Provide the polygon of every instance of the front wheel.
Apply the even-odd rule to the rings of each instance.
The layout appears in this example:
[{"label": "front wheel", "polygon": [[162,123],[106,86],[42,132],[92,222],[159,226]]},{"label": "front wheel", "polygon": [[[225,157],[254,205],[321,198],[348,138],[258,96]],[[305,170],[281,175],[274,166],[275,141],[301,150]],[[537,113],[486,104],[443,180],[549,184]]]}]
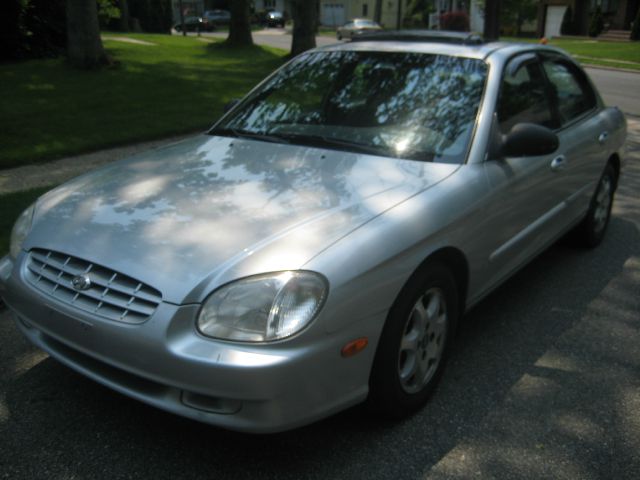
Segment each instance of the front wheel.
[{"label": "front wheel", "polygon": [[450,271],[442,265],[434,264],[427,267],[424,274],[409,283],[400,294],[390,311],[379,342],[370,379],[369,405],[375,411],[394,418],[402,418],[423,405],[433,391],[443,371],[448,351],[453,339],[459,313],[459,302],[457,285]]}]

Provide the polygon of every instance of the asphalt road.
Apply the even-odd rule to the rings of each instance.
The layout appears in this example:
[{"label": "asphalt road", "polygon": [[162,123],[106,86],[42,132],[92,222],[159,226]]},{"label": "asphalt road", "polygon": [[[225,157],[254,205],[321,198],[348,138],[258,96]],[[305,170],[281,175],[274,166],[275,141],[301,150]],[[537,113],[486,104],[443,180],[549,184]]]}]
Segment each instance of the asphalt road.
[{"label": "asphalt road", "polygon": [[0,313],[0,479],[160,478],[273,479],[374,479],[471,478],[640,479],[640,237],[640,121],[631,118],[628,161],[617,196],[610,228],[604,243],[594,251],[576,250],[556,244],[465,316],[444,380],[427,406],[411,418],[395,424],[368,417],[359,407],[293,432],[268,436],[249,436],[224,431],[164,413],[106,389],[72,371],[30,346],[18,333],[7,312]]},{"label": "asphalt road", "polygon": [[640,116],[640,72],[636,73],[598,68],[586,68],[587,72],[598,89],[607,105],[613,106],[617,106],[626,113],[631,114],[636,116]]}]

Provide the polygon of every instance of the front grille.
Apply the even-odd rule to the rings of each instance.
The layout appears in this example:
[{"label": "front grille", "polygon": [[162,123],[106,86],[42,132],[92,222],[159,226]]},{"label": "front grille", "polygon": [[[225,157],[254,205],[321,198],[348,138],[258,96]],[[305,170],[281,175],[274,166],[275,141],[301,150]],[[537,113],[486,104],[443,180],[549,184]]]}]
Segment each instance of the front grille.
[{"label": "front grille", "polygon": [[[153,314],[162,300],[161,293],[153,288],[134,279],[99,265],[61,253],[40,249],[34,249],[30,251],[27,263],[27,279],[36,288],[62,302],[84,311],[117,321],[136,324],[144,322]],[[88,275],[91,283],[86,290],[73,289],[72,280],[79,275]]]}]

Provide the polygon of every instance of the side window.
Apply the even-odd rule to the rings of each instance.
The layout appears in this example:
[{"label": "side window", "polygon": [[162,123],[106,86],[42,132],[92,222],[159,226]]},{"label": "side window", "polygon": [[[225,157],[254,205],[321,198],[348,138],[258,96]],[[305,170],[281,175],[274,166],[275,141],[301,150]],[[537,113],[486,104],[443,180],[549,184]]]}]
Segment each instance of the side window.
[{"label": "side window", "polygon": [[545,81],[536,57],[527,56],[516,57],[507,64],[501,85],[497,108],[498,120],[502,133],[508,133],[515,124],[524,122],[537,124],[548,127],[554,127],[549,101],[545,89]]},{"label": "side window", "polygon": [[553,100],[557,103],[560,119],[563,125],[584,113],[594,108],[596,104],[595,95],[583,74],[571,64],[559,59],[545,59],[542,64],[551,86]]}]

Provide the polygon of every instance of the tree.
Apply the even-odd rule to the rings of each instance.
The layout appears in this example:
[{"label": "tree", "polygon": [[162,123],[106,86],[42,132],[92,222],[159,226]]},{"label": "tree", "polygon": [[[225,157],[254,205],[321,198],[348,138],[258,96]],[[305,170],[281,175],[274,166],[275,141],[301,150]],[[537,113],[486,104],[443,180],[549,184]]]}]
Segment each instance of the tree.
[{"label": "tree", "polygon": [[67,53],[70,63],[74,66],[87,69],[96,68],[107,63],[107,57],[104,51],[100,35],[98,20],[97,3],[95,0],[67,0],[66,17],[67,15]]},{"label": "tree", "polygon": [[230,7],[231,19],[229,27],[229,34],[226,41],[227,44],[234,47],[247,46],[253,45],[251,30],[250,17],[249,0],[232,0],[230,3]]},{"label": "tree", "polygon": [[561,30],[560,31],[561,35],[574,35],[576,31],[574,23],[572,7],[570,6],[566,9],[561,26]]},{"label": "tree", "polygon": [[485,5],[484,30],[484,38],[487,40],[498,40],[500,31],[499,13],[501,0],[486,0]]},{"label": "tree", "polygon": [[499,15],[500,24],[504,27],[509,26],[514,27],[514,31],[517,37],[520,34],[522,26],[525,22],[535,19],[537,14],[538,4],[538,0],[500,0]]},{"label": "tree", "polygon": [[381,24],[382,12],[382,7],[383,1],[381,0],[376,0],[375,4],[374,15],[374,21],[380,24]]},{"label": "tree", "polygon": [[293,57],[305,51],[316,47],[315,37],[318,21],[318,0],[293,0],[292,5],[292,10],[294,25],[291,51],[290,55]]},{"label": "tree", "polygon": [[114,24],[118,27],[120,26],[121,12],[116,0],[97,0],[98,8],[99,28],[105,30],[110,28],[110,26]]},{"label": "tree", "polygon": [[120,0],[119,2],[121,15],[120,18],[120,29],[124,32],[128,32],[130,28],[130,16],[128,2],[127,0]]},{"label": "tree", "polygon": [[409,0],[406,6],[403,23],[404,26],[412,28],[423,28],[429,24],[429,13],[432,13],[432,6],[429,0]]},{"label": "tree", "polygon": [[33,58],[58,56],[66,51],[66,0],[9,0],[4,3],[0,20],[0,61]]},{"label": "tree", "polygon": [[2,7],[2,15],[0,15],[0,61],[17,59],[21,57],[24,53],[25,34],[22,20],[24,8],[20,0],[7,0]]}]

